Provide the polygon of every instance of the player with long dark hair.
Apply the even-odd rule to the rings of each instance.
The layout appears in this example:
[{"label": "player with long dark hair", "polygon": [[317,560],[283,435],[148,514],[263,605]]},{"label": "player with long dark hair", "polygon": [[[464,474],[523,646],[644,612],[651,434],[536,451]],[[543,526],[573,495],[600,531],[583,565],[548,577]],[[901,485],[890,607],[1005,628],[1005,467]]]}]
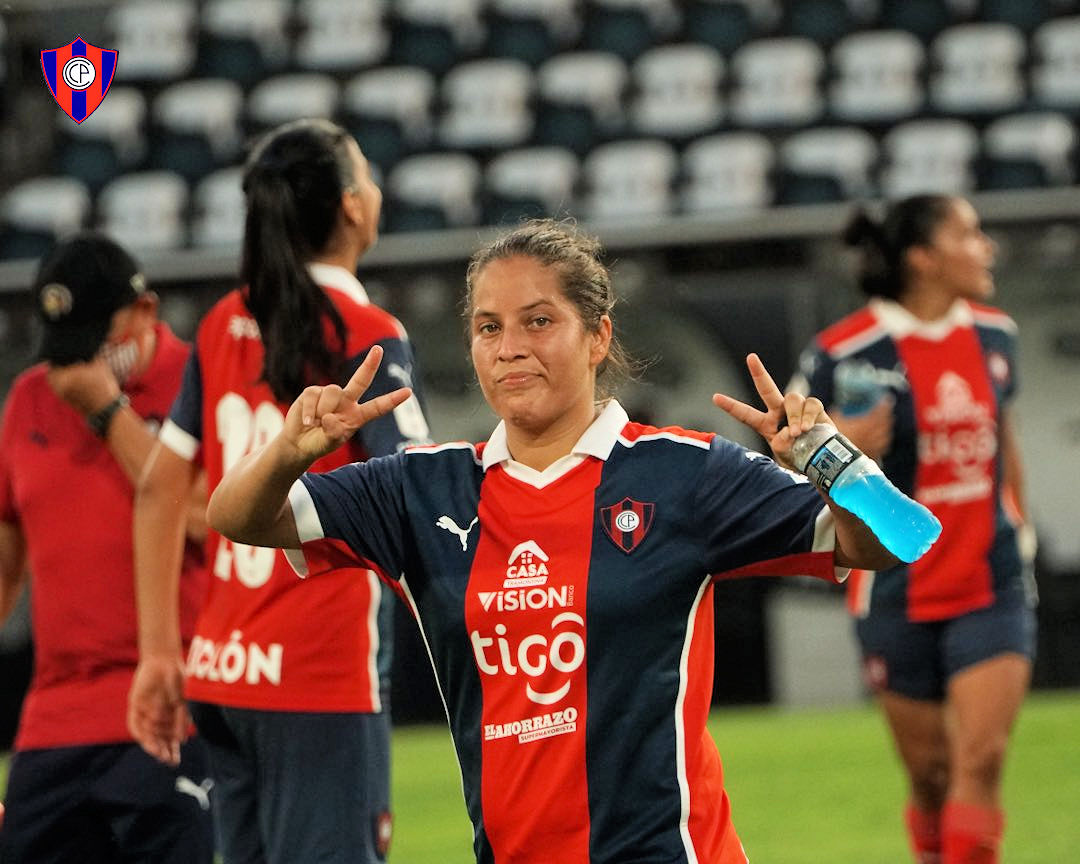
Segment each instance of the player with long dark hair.
[{"label": "player with long dark hair", "polygon": [[[272,131],[256,146],[245,167],[243,184],[247,202],[242,268],[244,287],[223,297],[202,320],[182,391],[160,436],[161,445],[139,492],[135,519],[141,659],[130,697],[129,725],[144,747],[163,760],[173,761],[187,721],[185,694],[195,723],[210,747],[221,850],[227,862],[372,862],[384,859],[390,833],[388,688],[389,610],[377,577],[366,567],[339,568],[323,583],[300,584],[279,552],[235,543],[211,531],[208,547],[212,581],[185,665],[176,635],[177,493],[188,485],[200,450],[211,488],[243,456],[275,437],[283,426],[288,397],[299,388],[347,377],[373,345],[388,359],[374,388],[387,392],[412,382],[414,356],[399,321],[370,303],[354,273],[359,258],[376,240],[382,196],[355,141],[334,123],[302,120]],[[392,452],[429,436],[422,412],[414,396],[336,453],[312,467],[318,471]]]}]

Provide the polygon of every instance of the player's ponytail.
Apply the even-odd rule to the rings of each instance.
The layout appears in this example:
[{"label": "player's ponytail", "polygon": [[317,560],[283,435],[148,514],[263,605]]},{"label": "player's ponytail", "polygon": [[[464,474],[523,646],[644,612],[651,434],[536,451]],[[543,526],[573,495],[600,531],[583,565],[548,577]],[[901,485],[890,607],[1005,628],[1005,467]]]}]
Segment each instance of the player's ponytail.
[{"label": "player's ponytail", "polygon": [[860,288],[867,296],[898,300],[906,288],[908,275],[906,261],[910,247],[930,244],[935,230],[947,214],[952,197],[939,195],[917,195],[900,200],[888,208],[883,219],[877,221],[863,209],[857,209],[844,231],[842,240],[862,253],[858,279]]},{"label": "player's ponytail", "polygon": [[348,134],[330,122],[302,120],[275,129],[257,144],[246,165],[243,184],[247,207],[240,274],[247,284],[245,300],[259,328],[265,351],[263,375],[277,400],[288,403],[309,383],[338,380],[344,368],[345,328],[339,312],[307,271],[307,263],[327,246],[335,227],[344,189],[353,182],[353,165],[347,148]]}]

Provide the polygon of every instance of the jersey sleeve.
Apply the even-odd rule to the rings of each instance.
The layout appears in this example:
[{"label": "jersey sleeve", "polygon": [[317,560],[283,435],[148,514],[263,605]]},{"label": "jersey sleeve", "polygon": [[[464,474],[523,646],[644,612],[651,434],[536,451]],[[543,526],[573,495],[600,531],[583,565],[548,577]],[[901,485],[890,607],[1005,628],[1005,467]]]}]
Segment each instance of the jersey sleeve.
[{"label": "jersey sleeve", "polygon": [[[371,385],[365,393],[364,399],[374,398],[405,386],[413,388],[413,395],[392,412],[365,425],[358,434],[367,450],[372,456],[390,455],[406,447],[431,443],[429,428],[422,406],[422,398],[417,385],[414,355],[407,339],[389,338],[377,342],[383,348],[384,356]],[[352,374],[366,356],[366,351],[350,360],[348,375]]]},{"label": "jersey sleeve", "polygon": [[170,413],[159,434],[162,443],[184,459],[190,461],[194,459],[202,439],[202,391],[201,368],[197,351],[193,350],[190,354],[184,369],[180,390],[172,406]]},{"label": "jersey sleeve", "polygon": [[834,385],[834,372],[836,364],[818,340],[814,340],[800,355],[798,369],[786,389],[790,392],[797,392],[805,396],[815,395],[826,406],[832,405],[835,400]]},{"label": "jersey sleeve", "polygon": [[706,543],[706,566],[718,578],[759,575],[808,575],[830,580],[836,579],[833,561],[835,534],[831,513],[815,489],[805,477],[783,469],[770,458],[717,436],[711,444],[696,504]]},{"label": "jersey sleeve", "polygon": [[406,513],[403,490],[403,453],[350,464],[326,473],[305,473],[293,486],[289,498],[302,548],[302,560],[292,553],[286,554],[301,577],[343,567],[362,567],[376,570],[387,579],[396,580],[402,572],[405,557]]}]

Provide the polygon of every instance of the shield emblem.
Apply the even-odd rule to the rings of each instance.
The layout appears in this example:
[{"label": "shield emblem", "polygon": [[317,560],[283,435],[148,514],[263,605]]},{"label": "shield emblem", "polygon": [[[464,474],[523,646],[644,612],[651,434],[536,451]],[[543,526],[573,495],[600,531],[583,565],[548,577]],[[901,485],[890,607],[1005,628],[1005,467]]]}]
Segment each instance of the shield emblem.
[{"label": "shield emblem", "polygon": [[58,105],[75,123],[80,123],[92,114],[104,99],[112,82],[116,67],[118,51],[99,48],[78,37],[69,44],[58,48],[41,51],[41,65],[45,81]]},{"label": "shield emblem", "polygon": [[628,554],[640,544],[651,527],[656,504],[639,502],[627,497],[617,504],[602,508],[600,512],[602,525],[609,538],[623,551]]}]

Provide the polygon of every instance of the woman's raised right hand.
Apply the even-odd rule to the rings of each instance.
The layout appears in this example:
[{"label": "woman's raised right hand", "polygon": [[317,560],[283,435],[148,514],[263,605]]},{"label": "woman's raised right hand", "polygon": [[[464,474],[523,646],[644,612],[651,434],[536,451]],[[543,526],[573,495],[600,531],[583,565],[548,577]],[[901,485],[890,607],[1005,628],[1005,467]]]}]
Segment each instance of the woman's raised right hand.
[{"label": "woman's raised right hand", "polygon": [[370,385],[382,359],[383,349],[377,345],[371,348],[368,354],[343,388],[335,384],[307,387],[294,402],[287,412],[283,435],[304,457],[314,461],[337,449],[365,424],[392,411],[412,395],[412,388],[404,387],[364,402],[359,401]]}]

